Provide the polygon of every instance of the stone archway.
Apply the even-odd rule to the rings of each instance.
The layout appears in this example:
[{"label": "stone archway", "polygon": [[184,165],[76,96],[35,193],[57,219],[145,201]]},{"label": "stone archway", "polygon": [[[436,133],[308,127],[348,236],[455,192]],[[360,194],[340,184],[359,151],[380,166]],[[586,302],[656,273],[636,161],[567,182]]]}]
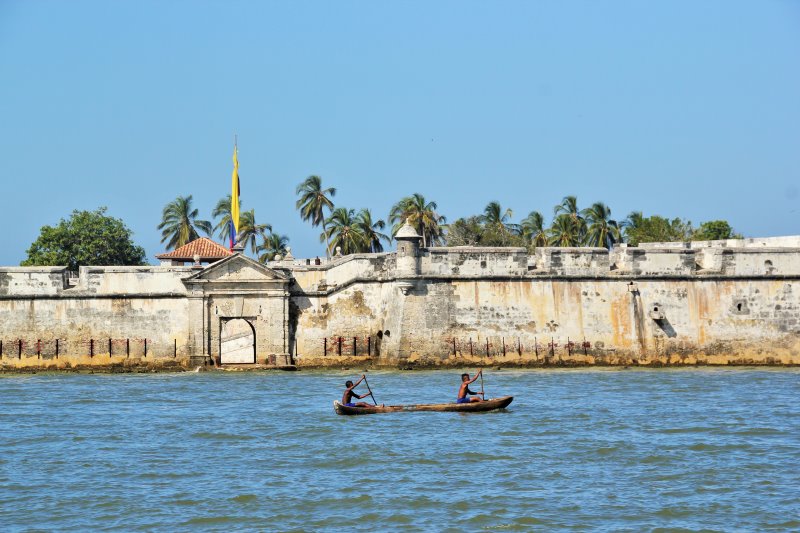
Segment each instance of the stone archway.
[{"label": "stone archway", "polygon": [[234,318],[230,319],[222,319],[221,323],[220,340],[220,360],[221,364],[252,364],[256,362],[255,346],[256,346],[255,330],[253,326],[247,319],[239,318]]}]

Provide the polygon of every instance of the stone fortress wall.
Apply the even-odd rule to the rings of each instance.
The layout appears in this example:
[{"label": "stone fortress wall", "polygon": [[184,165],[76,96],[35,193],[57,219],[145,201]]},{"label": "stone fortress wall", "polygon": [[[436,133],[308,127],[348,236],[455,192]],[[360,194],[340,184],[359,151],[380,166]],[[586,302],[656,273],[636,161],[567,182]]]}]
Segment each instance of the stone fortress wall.
[{"label": "stone fortress wall", "polygon": [[403,363],[505,362],[512,364],[795,364],[800,362],[800,247],[729,247],[613,248],[540,248],[530,257],[523,248],[421,248],[411,270],[392,264],[392,255],[351,257],[350,261],[373,261],[373,267],[355,278],[343,280],[339,268],[345,268],[347,258],[326,267],[291,266],[293,303],[299,308],[294,359],[320,365],[338,354],[337,337],[345,339],[345,353],[355,337],[380,339],[380,357]]},{"label": "stone fortress wall", "polygon": [[253,326],[256,362],[305,366],[343,366],[365,361],[393,366],[487,364],[547,365],[552,364],[800,364],[800,237],[795,237],[615,248],[539,248],[530,256],[523,248],[422,248],[411,227],[397,235],[397,252],[340,256],[317,266],[293,259],[273,262],[265,268],[239,254],[206,267],[84,267],[75,279],[62,267],[0,267],[0,368],[96,365],[190,366],[219,357],[224,321],[241,317]]}]

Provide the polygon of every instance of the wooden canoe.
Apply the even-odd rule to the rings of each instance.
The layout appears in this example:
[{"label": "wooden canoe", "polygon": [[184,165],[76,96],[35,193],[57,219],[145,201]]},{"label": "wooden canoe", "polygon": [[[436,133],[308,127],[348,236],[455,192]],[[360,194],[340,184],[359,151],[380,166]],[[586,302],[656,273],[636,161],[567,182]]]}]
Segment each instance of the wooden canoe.
[{"label": "wooden canoe", "polygon": [[398,412],[440,412],[444,411],[467,412],[482,412],[503,409],[509,405],[513,400],[512,396],[491,399],[479,402],[462,403],[428,404],[396,405],[360,407],[354,407],[346,406],[337,401],[333,402],[335,412],[340,415],[361,415],[385,413]]}]

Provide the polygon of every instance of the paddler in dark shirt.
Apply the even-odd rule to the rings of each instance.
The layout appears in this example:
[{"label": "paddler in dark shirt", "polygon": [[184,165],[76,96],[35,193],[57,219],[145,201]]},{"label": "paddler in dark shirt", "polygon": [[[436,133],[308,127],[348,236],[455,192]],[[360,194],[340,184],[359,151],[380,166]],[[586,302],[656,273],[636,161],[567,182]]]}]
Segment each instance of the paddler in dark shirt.
[{"label": "paddler in dark shirt", "polygon": [[342,399],[342,404],[351,407],[370,407],[370,404],[363,402],[352,402],[353,397],[360,399],[370,396],[369,392],[363,395],[359,395],[352,390],[361,383],[365,379],[365,375],[362,374],[361,378],[354,384],[351,380],[346,381],[346,389],[344,392]]},{"label": "paddler in dark shirt", "polygon": [[469,385],[478,379],[482,374],[482,369],[480,369],[471,380],[468,373],[463,373],[461,376],[462,382],[460,386],[456,403],[466,403],[483,401],[479,395],[482,393],[470,391]]}]

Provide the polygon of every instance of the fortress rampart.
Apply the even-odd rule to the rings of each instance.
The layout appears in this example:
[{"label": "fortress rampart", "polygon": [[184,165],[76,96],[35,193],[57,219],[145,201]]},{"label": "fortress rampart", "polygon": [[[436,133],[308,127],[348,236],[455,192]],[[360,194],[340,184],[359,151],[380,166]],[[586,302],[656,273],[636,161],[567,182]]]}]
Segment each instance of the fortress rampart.
[{"label": "fortress rampart", "polygon": [[708,244],[604,248],[539,248],[530,256],[523,248],[421,248],[413,229],[405,237],[398,233],[397,252],[341,256],[318,266],[295,260],[271,262],[267,267],[238,254],[205,267],[179,266],[143,267],[83,267],[76,278],[62,267],[0,267],[0,366],[5,369],[118,365],[153,367],[189,366],[209,361],[308,366],[338,366],[364,362],[396,366],[484,364],[546,365],[551,364],[800,364],[800,248],[795,237]]}]

